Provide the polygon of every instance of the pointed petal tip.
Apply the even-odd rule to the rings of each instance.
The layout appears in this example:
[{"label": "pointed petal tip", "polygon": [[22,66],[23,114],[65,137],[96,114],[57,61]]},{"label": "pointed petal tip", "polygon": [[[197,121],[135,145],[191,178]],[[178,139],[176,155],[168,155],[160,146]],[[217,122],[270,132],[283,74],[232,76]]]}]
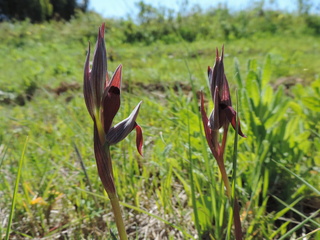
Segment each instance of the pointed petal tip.
[{"label": "pointed petal tip", "polygon": [[104,38],[105,28],[105,23],[102,23],[101,27],[99,29],[99,37]]},{"label": "pointed petal tip", "polygon": [[212,72],[212,69],[209,65],[207,71],[208,77],[210,77],[210,73]]},{"label": "pointed petal tip", "polygon": [[239,119],[239,124],[238,133],[241,137],[246,138],[247,138],[247,136],[243,134],[242,129],[241,131],[240,121]]},{"label": "pointed petal tip", "polygon": [[140,101],[136,106],[132,112],[129,117],[133,117],[133,118],[135,122],[135,118],[136,119],[139,112],[142,101]]},{"label": "pointed petal tip", "polygon": [[140,107],[142,103],[142,101],[140,101],[136,106],[131,113],[129,117],[131,117],[133,114],[135,117],[136,118],[140,109]]},{"label": "pointed petal tip", "polygon": [[109,81],[108,87],[112,87],[110,86],[116,87],[120,89],[121,89],[122,75],[122,64],[120,64],[116,69],[112,77],[110,83]]},{"label": "pointed petal tip", "polygon": [[139,107],[139,109],[143,101],[141,100],[137,105],[136,107]]},{"label": "pointed petal tip", "polygon": [[222,45],[221,56],[221,61],[223,61],[224,55],[224,45]]}]

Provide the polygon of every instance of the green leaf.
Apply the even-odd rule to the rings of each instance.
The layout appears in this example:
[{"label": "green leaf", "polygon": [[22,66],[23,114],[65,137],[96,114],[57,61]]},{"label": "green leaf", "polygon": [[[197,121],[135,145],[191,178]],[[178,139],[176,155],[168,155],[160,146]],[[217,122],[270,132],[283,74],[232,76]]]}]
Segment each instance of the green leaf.
[{"label": "green leaf", "polygon": [[8,224],[7,226],[5,239],[8,240],[10,236],[11,227],[14,213],[15,206],[17,198],[19,185],[21,175],[21,171],[23,163],[23,159],[24,159],[28,140],[28,136],[27,136],[23,149],[19,162],[16,179],[15,184],[14,191],[12,199],[11,208],[9,216]]},{"label": "green leaf", "polygon": [[291,119],[290,119],[287,125],[286,126],[284,138],[285,140],[289,138],[292,134],[293,136],[297,130],[297,129],[299,122],[300,118],[299,117],[295,117]]},{"label": "green leaf", "polygon": [[304,105],[314,111],[320,112],[320,99],[314,96],[309,96],[311,97],[306,97],[302,98],[302,101]]},{"label": "green leaf", "polygon": [[248,71],[252,71],[257,72],[258,66],[257,60],[255,59],[250,59],[248,62]]},{"label": "green leaf", "polygon": [[274,106],[272,107],[276,107],[278,105],[283,103],[281,102],[285,101],[283,100],[287,98],[283,97],[285,96],[284,94],[284,90],[282,85],[280,85],[277,90],[273,99],[272,105]]},{"label": "green leaf", "polygon": [[272,100],[273,98],[273,90],[271,86],[270,85],[266,85],[264,89],[263,88],[262,99],[262,103],[268,105],[270,110]]},{"label": "green leaf", "polygon": [[297,103],[292,101],[290,101],[289,106],[293,111],[301,117],[302,116],[304,116],[303,113],[301,106]]},{"label": "green leaf", "polygon": [[269,54],[266,58],[265,63],[263,68],[263,72],[261,82],[261,89],[265,89],[263,88],[270,82],[272,70],[271,67],[271,57]]},{"label": "green leaf", "polygon": [[252,100],[254,105],[255,106],[257,107],[259,103],[260,95],[259,86],[257,80],[257,76],[255,72],[251,71],[249,71],[249,72],[246,79],[246,87],[248,94]]},{"label": "green leaf", "polygon": [[239,88],[243,88],[244,83],[243,83],[240,72],[239,63],[238,59],[236,58],[234,59],[235,71],[235,75]]},{"label": "green leaf", "polygon": [[286,112],[288,108],[289,104],[288,100],[284,102],[280,105],[277,105],[275,109],[272,112],[272,114],[270,118],[266,120],[265,125],[266,129],[270,129],[272,127],[276,124],[280,122],[281,119],[283,119]]}]

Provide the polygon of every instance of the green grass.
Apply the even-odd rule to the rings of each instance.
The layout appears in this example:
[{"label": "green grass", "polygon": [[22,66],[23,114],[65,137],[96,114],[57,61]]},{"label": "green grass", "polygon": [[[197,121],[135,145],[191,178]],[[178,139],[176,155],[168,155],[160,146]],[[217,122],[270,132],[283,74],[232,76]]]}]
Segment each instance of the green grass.
[{"label": "green grass", "polygon": [[[191,239],[201,235],[223,240],[227,233],[230,207],[220,180],[217,166],[206,144],[199,116],[197,90],[204,89],[206,100],[210,99],[206,75],[207,66],[214,63],[215,48],[225,44],[225,66],[234,103],[236,88],[239,95],[239,109],[243,132],[247,135],[247,139],[238,139],[236,191],[241,205],[241,217],[246,239],[278,239],[289,234],[295,239],[311,232],[309,239],[317,239],[320,220],[315,214],[319,205],[320,129],[318,125],[320,94],[319,64],[319,37],[309,35],[252,37],[246,39],[222,40],[200,40],[190,43],[185,42],[166,44],[156,42],[148,46],[138,43],[131,45],[117,41],[118,32],[111,24],[105,36],[109,58],[108,67],[110,73],[122,62],[124,71],[123,80],[122,105],[114,122],[125,118],[139,101],[143,100],[138,119],[144,134],[144,158],[139,157],[136,151],[134,134],[112,148],[115,181],[123,209],[124,218],[130,239],[152,239],[157,236],[161,239]],[[14,95],[9,105],[3,102],[0,106],[0,228],[0,238],[5,237],[19,161],[27,135],[29,139],[24,159],[12,223],[10,238],[15,239],[41,238],[108,239],[110,230],[116,232],[110,206],[97,173],[93,152],[92,122],[86,111],[82,91],[82,76],[88,40],[93,45],[98,27],[103,20],[94,14],[74,19],[69,23],[48,23],[33,25],[27,22],[11,24],[1,22],[0,65],[0,90]],[[228,174],[232,176],[234,130],[230,130],[226,152],[226,167]],[[59,95],[55,93],[63,81],[74,85]],[[279,86],[279,78],[293,79],[293,83],[287,81]],[[206,106],[209,113],[212,108],[212,104],[209,100]],[[83,160],[87,172],[80,163],[79,154]]]}]

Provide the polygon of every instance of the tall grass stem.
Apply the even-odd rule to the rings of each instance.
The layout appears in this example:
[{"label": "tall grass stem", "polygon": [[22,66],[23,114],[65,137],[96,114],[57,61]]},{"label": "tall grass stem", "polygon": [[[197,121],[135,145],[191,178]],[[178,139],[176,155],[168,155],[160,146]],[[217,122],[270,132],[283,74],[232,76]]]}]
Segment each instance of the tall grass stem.
[{"label": "tall grass stem", "polygon": [[17,197],[18,192],[18,188],[20,179],[24,156],[25,156],[25,152],[27,145],[28,140],[28,136],[27,135],[25,142],[21,156],[19,162],[18,170],[15,183],[14,191],[12,200],[10,213],[9,217],[8,224],[6,231],[6,235],[5,240],[9,240],[11,227],[14,213],[15,205]]}]

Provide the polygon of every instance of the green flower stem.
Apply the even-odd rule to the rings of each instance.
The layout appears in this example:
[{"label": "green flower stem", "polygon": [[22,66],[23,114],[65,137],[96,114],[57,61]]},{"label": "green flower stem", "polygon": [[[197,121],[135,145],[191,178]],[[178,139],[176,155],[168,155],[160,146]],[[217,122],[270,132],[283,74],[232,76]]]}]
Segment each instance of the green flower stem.
[{"label": "green flower stem", "polygon": [[109,198],[111,202],[112,207],[114,214],[115,219],[118,232],[120,239],[121,240],[126,240],[128,239],[127,236],[123,220],[122,216],[119,202],[118,198],[117,193],[108,193]]},{"label": "green flower stem", "polygon": [[[119,201],[119,200],[115,186],[114,186],[113,190],[105,188],[109,197],[111,203],[118,232],[120,239],[121,240],[128,240],[127,236],[126,231],[123,220],[120,206]],[[109,146],[110,145],[106,144],[105,143],[104,150],[106,154],[106,160],[107,166],[110,172],[107,174],[110,174],[112,180],[114,179],[113,172],[112,163]]]}]

